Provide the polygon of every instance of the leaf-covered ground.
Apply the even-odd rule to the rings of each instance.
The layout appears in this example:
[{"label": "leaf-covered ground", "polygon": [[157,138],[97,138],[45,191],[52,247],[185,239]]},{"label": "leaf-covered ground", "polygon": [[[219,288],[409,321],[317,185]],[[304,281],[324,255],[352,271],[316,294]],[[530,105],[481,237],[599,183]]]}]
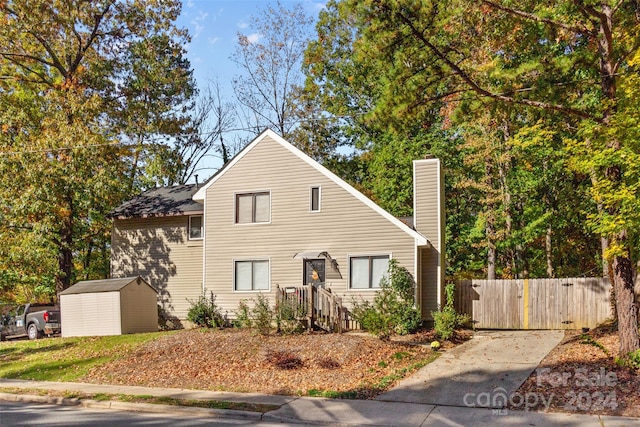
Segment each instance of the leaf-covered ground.
[{"label": "leaf-covered ground", "polygon": [[263,337],[248,329],[206,330],[197,329],[182,331],[145,344],[136,351],[92,370],[81,380],[96,383],[122,384],[147,386],[295,395],[319,395],[345,397],[370,398],[393,385],[398,379],[435,357],[428,345],[433,338],[429,333],[417,334],[406,338],[401,342],[385,342],[363,334],[324,334],[318,333],[287,336],[272,335]]},{"label": "leaf-covered ground", "polygon": [[584,334],[577,331],[567,331],[562,342],[542,360],[538,368],[527,380],[512,399],[511,409],[544,410],[579,413],[604,414],[640,417],[640,371],[616,364],[619,344],[617,332],[609,327],[602,327]]}]

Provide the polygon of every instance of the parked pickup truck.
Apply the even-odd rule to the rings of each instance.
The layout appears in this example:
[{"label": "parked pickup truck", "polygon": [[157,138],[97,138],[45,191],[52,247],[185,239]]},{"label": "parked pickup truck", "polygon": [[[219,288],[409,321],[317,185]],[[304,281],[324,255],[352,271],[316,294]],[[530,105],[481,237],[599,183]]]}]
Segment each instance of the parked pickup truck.
[{"label": "parked pickup truck", "polygon": [[0,308],[0,340],[4,341],[7,338],[26,336],[32,341],[45,335],[49,336],[60,333],[60,312],[57,306],[44,304],[27,304],[23,305],[5,305]]}]

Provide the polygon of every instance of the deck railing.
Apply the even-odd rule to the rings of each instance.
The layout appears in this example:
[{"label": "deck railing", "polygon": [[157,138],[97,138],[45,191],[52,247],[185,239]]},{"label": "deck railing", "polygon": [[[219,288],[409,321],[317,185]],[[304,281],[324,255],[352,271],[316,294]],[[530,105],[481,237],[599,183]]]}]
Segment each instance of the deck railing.
[{"label": "deck railing", "polygon": [[300,320],[305,322],[308,329],[310,330],[317,327],[330,332],[336,332],[341,333],[348,330],[359,329],[359,325],[352,317],[348,310],[343,304],[342,299],[329,289],[316,285],[310,284],[310,285],[283,287],[277,286],[276,298],[277,304],[281,304],[285,303],[297,313]]}]

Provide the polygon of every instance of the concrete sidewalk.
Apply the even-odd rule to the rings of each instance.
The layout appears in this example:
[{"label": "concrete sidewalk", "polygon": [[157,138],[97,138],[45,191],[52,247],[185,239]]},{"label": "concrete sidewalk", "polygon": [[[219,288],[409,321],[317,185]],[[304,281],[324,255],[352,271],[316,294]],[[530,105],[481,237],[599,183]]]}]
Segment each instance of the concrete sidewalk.
[{"label": "concrete sidewalk", "polygon": [[402,381],[394,388],[378,396],[377,400],[386,401],[465,407],[474,406],[478,407],[503,408],[504,400],[513,395],[549,352],[560,343],[564,335],[564,331],[480,331],[475,333],[472,339],[444,353],[437,359]]},{"label": "concrete sidewalk", "polygon": [[332,399],[188,390],[57,382],[46,382],[0,379],[0,387],[97,393],[164,396],[179,399],[195,399],[270,404],[280,407],[263,414],[257,412],[172,406],[121,402],[89,401],[80,402],[73,399],[66,399],[37,395],[23,395],[0,393],[0,400],[77,405],[95,408],[107,408],[130,411],[170,413],[184,413],[190,415],[248,420],[252,423],[269,422],[283,422],[295,424],[394,426],[423,427],[436,426],[519,426],[523,425],[538,426],[560,425],[573,427],[632,426],[640,425],[640,419],[592,415],[495,410],[484,408],[456,407],[414,403]]}]

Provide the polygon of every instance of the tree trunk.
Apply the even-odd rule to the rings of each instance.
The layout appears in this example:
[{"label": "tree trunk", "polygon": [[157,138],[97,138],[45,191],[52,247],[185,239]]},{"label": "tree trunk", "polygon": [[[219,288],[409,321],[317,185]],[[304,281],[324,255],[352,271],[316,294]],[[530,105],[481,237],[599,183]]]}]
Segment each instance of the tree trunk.
[{"label": "tree trunk", "polygon": [[[602,277],[609,277],[609,261],[607,260],[606,253],[607,250],[609,245],[609,241],[607,237],[603,236],[600,239],[601,244],[602,266]],[[598,208],[599,212],[602,208],[603,207],[599,204]]]},{"label": "tree trunk", "polygon": [[492,219],[488,219],[486,227],[487,239],[487,280],[495,280],[496,276],[496,247],[493,238],[495,234],[494,226],[492,222]]},{"label": "tree trunk", "polygon": [[486,209],[487,215],[485,227],[487,243],[487,280],[495,280],[496,276],[496,260],[497,256],[496,245],[495,216],[495,207],[492,201],[494,197],[492,193],[493,189],[493,169],[491,165],[491,158],[487,157],[485,161],[485,171],[488,191],[487,198],[487,207]]},{"label": "tree trunk", "polygon": [[[620,356],[624,357],[631,352],[640,349],[640,336],[638,330],[638,309],[635,299],[632,262],[630,257],[632,250],[631,245],[628,239],[627,228],[609,236],[610,243],[618,247],[621,252],[614,256],[611,266],[613,270],[613,277],[620,344]],[[599,14],[600,26],[598,41],[598,48],[600,55],[601,88],[604,95],[611,102],[611,106],[605,109],[602,121],[605,125],[609,123],[615,108],[616,94],[615,65],[616,61],[612,35],[613,31],[613,10],[610,5],[603,3]],[[623,183],[623,172],[619,164],[613,164],[606,168],[605,175],[614,189]],[[621,144],[619,140],[613,139],[607,142],[607,148],[611,148],[618,152],[621,150]],[[619,214],[619,207],[612,206],[607,208],[612,218]]]},{"label": "tree trunk", "polygon": [[546,266],[546,272],[548,278],[553,278],[554,276],[553,260],[552,249],[552,228],[549,224],[546,231],[545,242]]},{"label": "tree trunk", "polygon": [[73,265],[73,217],[74,213],[73,208],[73,195],[69,192],[65,198],[64,214],[61,220],[58,260],[59,262],[59,270],[55,277],[56,295],[71,286],[71,280]]},{"label": "tree trunk", "polygon": [[108,257],[110,254],[107,248],[107,244],[106,240],[102,239],[101,248],[101,252],[103,264],[106,268],[104,272],[103,278],[109,278],[111,275],[111,268],[110,263]]},{"label": "tree trunk", "polygon": [[93,243],[93,239],[90,238],[87,243],[87,247],[85,259],[84,263],[84,267],[85,273],[84,278],[85,280],[89,280],[90,276],[90,272],[91,262]]},{"label": "tree trunk", "polygon": [[632,266],[632,261],[629,257],[616,256],[613,261],[612,268],[613,268],[614,284],[618,322],[620,345],[620,353],[621,357],[640,348],[640,339],[638,333],[638,308],[635,299]]},{"label": "tree trunk", "polygon": [[512,278],[519,278],[519,251],[517,246],[513,244],[512,236],[514,224],[514,208],[508,178],[511,167],[512,157],[510,150],[509,141],[511,133],[509,121],[504,119],[499,129],[502,131],[501,139],[503,144],[500,148],[500,152],[498,156],[498,169],[500,189],[499,190],[502,198],[505,220],[505,227],[503,239],[507,240],[512,242],[507,247],[506,254],[509,264],[510,274]]}]

